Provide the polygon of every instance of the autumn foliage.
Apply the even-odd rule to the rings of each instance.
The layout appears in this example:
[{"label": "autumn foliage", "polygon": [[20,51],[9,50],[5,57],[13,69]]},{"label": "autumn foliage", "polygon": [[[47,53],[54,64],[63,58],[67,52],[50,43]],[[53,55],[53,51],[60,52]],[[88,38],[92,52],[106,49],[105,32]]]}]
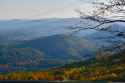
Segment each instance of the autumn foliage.
[{"label": "autumn foliage", "polygon": [[[102,58],[98,58],[95,62],[93,60],[92,64],[79,66],[77,68],[76,66],[60,68],[52,69],[41,71],[20,71],[16,72],[2,73],[0,75],[0,80],[36,80],[53,81],[80,81],[78,80],[85,81],[92,81],[103,80],[110,81],[125,80],[125,56],[123,55],[118,55],[120,56],[112,57],[111,56],[106,60],[107,62],[107,64],[104,64],[104,62],[106,62],[101,60]],[[98,59],[99,59],[100,59],[99,61]],[[77,65],[79,65],[78,63]]]}]

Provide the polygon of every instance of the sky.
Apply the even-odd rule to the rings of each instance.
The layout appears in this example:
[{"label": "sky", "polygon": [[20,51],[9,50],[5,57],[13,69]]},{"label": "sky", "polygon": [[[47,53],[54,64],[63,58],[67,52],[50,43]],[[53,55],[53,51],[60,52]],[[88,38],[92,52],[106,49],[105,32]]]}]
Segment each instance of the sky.
[{"label": "sky", "polygon": [[[86,4],[82,2],[79,0],[0,0],[0,19],[32,19],[49,18],[65,18],[76,17],[79,15],[73,10],[81,8],[86,5]],[[85,2],[87,2],[87,0],[82,0]],[[88,0],[89,1],[91,0]],[[87,9],[87,6],[86,7]]]}]

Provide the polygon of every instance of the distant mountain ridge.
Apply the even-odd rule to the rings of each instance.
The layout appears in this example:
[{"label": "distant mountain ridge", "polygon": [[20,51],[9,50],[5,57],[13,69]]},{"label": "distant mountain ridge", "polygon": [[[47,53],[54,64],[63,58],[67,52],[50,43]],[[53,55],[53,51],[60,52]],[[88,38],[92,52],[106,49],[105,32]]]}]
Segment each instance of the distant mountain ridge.
[{"label": "distant mountain ridge", "polygon": [[96,24],[94,23],[89,20],[85,20],[78,18],[65,18],[61,19],[57,18],[56,19],[54,18],[50,18],[52,19],[47,19],[31,20],[10,20],[2,21],[1,19],[0,24],[0,40],[1,38],[0,42],[3,43],[7,42],[8,40],[8,42],[27,40],[32,40],[32,39],[41,37],[54,35],[58,34],[62,34],[69,33],[73,31],[75,31],[69,28],[82,27],[83,27],[83,28],[90,24],[92,25]]},{"label": "distant mountain ridge", "polygon": [[[43,69],[60,66],[70,62],[76,61],[80,61],[94,57],[100,52],[104,53],[108,52],[112,53],[111,54],[120,52],[120,51],[125,49],[125,41],[124,34],[120,36],[116,34],[116,30],[122,29],[120,25],[116,23],[117,24],[113,24],[106,26],[106,29],[101,31],[101,30],[88,29],[84,29],[74,33],[73,31],[78,29],[82,27],[83,28],[89,26],[86,24],[92,24],[94,27],[95,23],[87,20],[87,21],[84,20],[85,23],[81,23],[81,19],[77,18],[69,18],[67,19],[54,19],[34,20],[18,20],[4,21],[0,21],[0,60],[1,58],[0,64],[4,65],[8,65],[13,68],[18,67],[17,69],[25,70],[26,69],[34,70],[35,69]],[[124,33],[123,29],[122,32],[123,33]],[[117,27],[114,26],[118,25],[117,26]],[[73,28],[75,29],[70,29]]]},{"label": "distant mountain ridge", "polygon": [[14,20],[4,21],[0,21],[0,37],[4,42],[6,41],[10,41],[15,40],[13,41],[20,40],[28,40],[41,37],[44,36],[48,36],[58,34],[63,34],[69,32],[70,32],[72,31],[67,28],[75,25],[73,24],[76,24],[80,22],[80,19],[78,18],[68,18],[66,19],[50,19],[34,20]]}]

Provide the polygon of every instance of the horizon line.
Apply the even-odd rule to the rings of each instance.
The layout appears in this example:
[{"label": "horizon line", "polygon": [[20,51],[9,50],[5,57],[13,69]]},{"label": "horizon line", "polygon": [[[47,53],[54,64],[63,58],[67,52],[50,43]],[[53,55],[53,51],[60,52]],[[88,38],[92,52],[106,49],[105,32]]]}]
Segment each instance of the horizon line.
[{"label": "horizon line", "polygon": [[16,21],[21,20],[40,20],[53,19],[65,19],[76,18],[80,18],[80,16],[76,17],[54,17],[42,18],[17,18],[5,19],[0,19],[0,21],[8,21],[11,20],[9,21],[14,20],[18,20]]}]

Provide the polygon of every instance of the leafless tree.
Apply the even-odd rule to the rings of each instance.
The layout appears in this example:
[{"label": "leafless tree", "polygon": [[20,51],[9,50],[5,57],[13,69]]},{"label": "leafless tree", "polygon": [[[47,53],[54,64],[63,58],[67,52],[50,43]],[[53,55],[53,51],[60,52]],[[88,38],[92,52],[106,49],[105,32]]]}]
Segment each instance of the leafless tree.
[{"label": "leafless tree", "polygon": [[[80,31],[80,30],[91,29],[95,29],[100,30],[100,28],[99,27],[104,25],[107,24],[113,23],[116,22],[125,22],[125,0],[95,0],[97,1],[93,1],[90,6],[92,5],[93,6],[93,10],[86,13],[86,10],[85,12],[81,10],[75,10],[76,12],[80,14],[81,19],[85,19],[89,20],[88,19],[92,21],[97,22],[97,23],[94,27],[93,25],[88,27],[80,27],[82,26],[78,27],[77,26],[72,28],[76,29],[76,31],[74,31],[74,33]],[[120,51],[125,50],[125,47],[122,46],[125,44],[125,42],[123,42],[120,44],[116,41],[113,42],[114,43],[113,50],[115,49],[118,51],[118,50]],[[107,52],[108,51],[113,49],[107,48],[109,49],[105,49],[103,46],[103,50],[104,48]],[[117,36],[119,36],[119,31],[118,34]],[[111,42],[113,41],[109,41]],[[102,31],[102,28],[101,29]]]},{"label": "leafless tree", "polygon": [[81,10],[76,10],[80,15],[82,19],[90,19],[90,20],[98,22],[99,24],[93,27],[90,28],[93,29],[94,29],[102,25],[115,22],[125,22],[125,0],[104,0],[106,1],[102,0],[103,1],[99,0],[101,1],[94,1],[93,0],[92,5],[95,6],[95,9],[91,11],[91,14],[89,15],[84,12],[80,11]]}]

